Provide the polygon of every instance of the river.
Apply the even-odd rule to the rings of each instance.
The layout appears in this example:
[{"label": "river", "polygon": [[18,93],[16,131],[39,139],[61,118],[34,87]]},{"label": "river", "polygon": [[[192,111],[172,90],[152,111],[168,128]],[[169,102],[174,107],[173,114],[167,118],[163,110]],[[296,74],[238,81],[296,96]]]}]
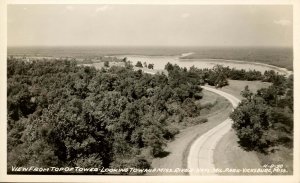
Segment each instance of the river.
[{"label": "river", "polygon": [[182,56],[155,56],[133,55],[118,55],[117,58],[122,58],[127,57],[127,60],[130,60],[134,65],[139,61],[143,62],[142,63],[146,62],[148,64],[152,63],[153,64],[155,69],[162,70],[168,62],[179,65],[181,67],[185,67],[189,68],[193,66],[194,66],[201,69],[206,68],[212,68],[216,65],[218,64],[222,65],[226,67],[228,66],[231,68],[250,70],[250,69],[262,72],[262,73],[267,70],[274,70],[279,73],[282,74],[288,75],[292,74],[292,71],[286,70],[288,69],[278,67],[271,65],[255,62],[240,61],[236,60],[214,59],[185,59],[179,58]]}]

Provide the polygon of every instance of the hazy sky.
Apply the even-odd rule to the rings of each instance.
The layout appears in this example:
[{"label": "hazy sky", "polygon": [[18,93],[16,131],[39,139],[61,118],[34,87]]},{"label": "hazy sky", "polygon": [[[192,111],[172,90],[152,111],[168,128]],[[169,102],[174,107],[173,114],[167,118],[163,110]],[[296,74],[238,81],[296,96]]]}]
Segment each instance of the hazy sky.
[{"label": "hazy sky", "polygon": [[8,5],[8,46],[112,46],[116,45],[143,46],[292,46],[292,6],[256,5],[252,6],[246,5],[233,6],[225,5],[219,6],[197,5]]}]

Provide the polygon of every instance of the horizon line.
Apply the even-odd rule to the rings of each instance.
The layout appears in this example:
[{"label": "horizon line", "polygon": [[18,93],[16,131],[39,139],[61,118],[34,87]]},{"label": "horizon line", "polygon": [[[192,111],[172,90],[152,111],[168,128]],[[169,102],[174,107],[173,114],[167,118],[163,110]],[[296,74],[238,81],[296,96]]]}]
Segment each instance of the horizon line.
[{"label": "horizon line", "polygon": [[268,48],[272,47],[277,48],[293,48],[293,45],[285,45],[287,46],[279,45],[232,45],[228,46],[222,45],[218,45],[214,46],[210,45],[207,46],[203,45],[56,45],[58,46],[52,45],[11,45],[7,45],[7,48],[17,48],[32,47],[30,48],[39,47],[82,47],[100,47],[104,48],[105,47],[109,48],[114,47],[135,47],[133,48],[142,47],[168,47],[181,48],[185,47],[190,48],[197,48],[201,47],[210,48],[226,48],[224,47],[230,48],[235,47],[233,48],[239,47],[252,48],[250,47],[263,48]]}]

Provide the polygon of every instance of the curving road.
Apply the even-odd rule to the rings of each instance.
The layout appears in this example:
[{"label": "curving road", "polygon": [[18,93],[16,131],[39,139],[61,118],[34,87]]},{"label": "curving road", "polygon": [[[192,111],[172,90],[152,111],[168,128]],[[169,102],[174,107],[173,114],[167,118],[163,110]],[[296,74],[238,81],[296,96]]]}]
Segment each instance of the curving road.
[{"label": "curving road", "polygon": [[[195,140],[192,145],[190,149],[188,157],[187,168],[188,168],[195,171],[189,173],[193,176],[196,175],[218,175],[213,172],[214,166],[213,156],[213,152],[217,144],[226,133],[231,129],[232,121],[229,117],[228,119],[227,119],[223,122],[205,133]],[[203,86],[201,87],[207,90],[218,94],[224,97],[230,101],[233,106],[235,109],[240,101],[240,100],[233,96],[225,92],[216,89]]]}]

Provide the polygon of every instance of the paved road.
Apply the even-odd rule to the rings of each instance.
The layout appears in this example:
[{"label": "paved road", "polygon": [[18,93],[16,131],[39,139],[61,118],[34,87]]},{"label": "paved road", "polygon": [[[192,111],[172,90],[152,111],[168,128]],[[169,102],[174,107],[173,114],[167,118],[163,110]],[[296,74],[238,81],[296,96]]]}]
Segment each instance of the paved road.
[{"label": "paved road", "polygon": [[[199,137],[199,138],[195,140],[190,149],[188,157],[187,167],[190,169],[194,170],[194,171],[189,174],[193,176],[196,175],[218,175],[213,173],[214,166],[213,157],[213,152],[217,144],[226,133],[228,133],[231,128],[232,122],[231,118],[226,119],[226,120]],[[233,96],[225,92],[216,89],[203,86],[201,87],[207,90],[218,94],[224,97],[230,101],[233,106],[235,109],[240,101],[240,100]],[[197,170],[203,170],[201,171],[196,171]]]}]

